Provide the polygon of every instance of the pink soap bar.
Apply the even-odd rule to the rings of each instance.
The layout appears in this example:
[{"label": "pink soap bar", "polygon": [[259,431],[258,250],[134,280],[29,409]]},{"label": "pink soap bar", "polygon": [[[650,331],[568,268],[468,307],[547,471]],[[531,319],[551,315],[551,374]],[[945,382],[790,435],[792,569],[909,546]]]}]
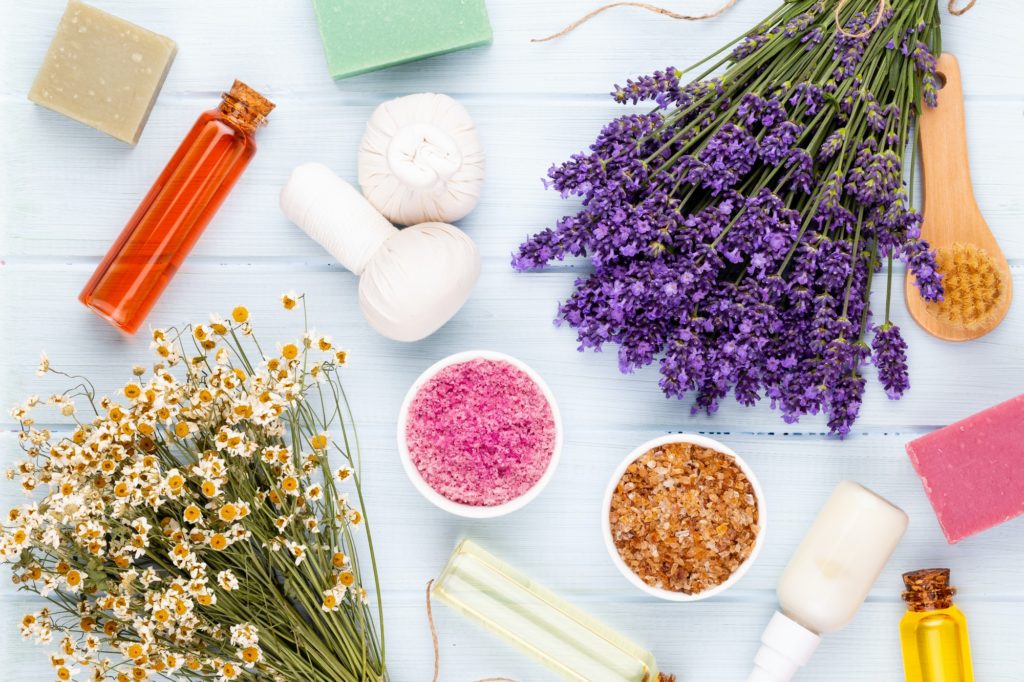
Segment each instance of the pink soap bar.
[{"label": "pink soap bar", "polygon": [[912,462],[919,475],[945,535],[950,544],[1024,514],[1024,394],[910,442],[906,448]]}]

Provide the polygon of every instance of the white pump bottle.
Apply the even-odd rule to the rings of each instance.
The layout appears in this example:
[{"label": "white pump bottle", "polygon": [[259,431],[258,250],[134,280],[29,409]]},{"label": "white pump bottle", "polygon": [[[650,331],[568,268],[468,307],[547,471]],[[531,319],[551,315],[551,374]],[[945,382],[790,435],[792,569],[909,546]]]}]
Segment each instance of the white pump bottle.
[{"label": "white pump bottle", "polygon": [[777,589],[781,610],[776,612],[762,636],[762,645],[755,658],[755,666],[747,682],[789,682],[810,659],[818,645],[822,634],[839,630],[851,620],[902,538],[908,525],[908,517],[903,511],[875,493],[854,482],[845,481],[840,483],[824,506],[783,573]]}]

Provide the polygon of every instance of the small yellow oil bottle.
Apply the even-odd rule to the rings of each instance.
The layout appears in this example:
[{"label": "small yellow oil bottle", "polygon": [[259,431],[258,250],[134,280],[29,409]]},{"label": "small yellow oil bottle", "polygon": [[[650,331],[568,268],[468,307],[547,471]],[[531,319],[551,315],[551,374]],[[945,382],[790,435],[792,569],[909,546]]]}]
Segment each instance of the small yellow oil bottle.
[{"label": "small yellow oil bottle", "polygon": [[910,572],[903,575],[906,591],[901,595],[908,606],[908,611],[902,619],[900,627],[906,682],[973,682],[974,679],[966,619],[964,615],[952,602],[957,590],[950,585],[950,569],[938,568]]}]

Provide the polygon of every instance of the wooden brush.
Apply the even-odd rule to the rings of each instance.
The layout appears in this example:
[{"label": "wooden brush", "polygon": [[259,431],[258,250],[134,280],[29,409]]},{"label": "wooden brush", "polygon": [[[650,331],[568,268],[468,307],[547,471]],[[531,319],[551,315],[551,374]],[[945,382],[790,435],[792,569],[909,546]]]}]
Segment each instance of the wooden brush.
[{"label": "wooden brush", "polygon": [[944,85],[938,94],[938,107],[924,106],[919,122],[924,196],[922,236],[936,251],[939,268],[944,277],[945,299],[940,302],[928,302],[922,299],[911,274],[906,280],[906,299],[911,316],[928,332],[941,339],[955,341],[975,339],[994,329],[1006,315],[1012,298],[1012,278],[1007,260],[986,223],[975,200],[970,178],[961,77],[958,62],[953,55],[947,53],[938,58],[937,71]]}]

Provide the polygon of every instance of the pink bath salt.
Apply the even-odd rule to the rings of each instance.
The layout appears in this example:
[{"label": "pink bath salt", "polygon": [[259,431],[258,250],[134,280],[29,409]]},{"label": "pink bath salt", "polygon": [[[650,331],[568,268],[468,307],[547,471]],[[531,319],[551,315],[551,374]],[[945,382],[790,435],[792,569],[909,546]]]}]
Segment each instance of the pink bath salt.
[{"label": "pink bath salt", "polygon": [[475,506],[496,506],[517,498],[529,491],[542,477],[554,453],[557,432],[552,407],[541,388],[524,371],[503,360],[475,359],[445,367],[429,379],[417,392],[410,405],[406,429],[407,444],[411,460],[427,484],[444,497],[455,502]]}]

